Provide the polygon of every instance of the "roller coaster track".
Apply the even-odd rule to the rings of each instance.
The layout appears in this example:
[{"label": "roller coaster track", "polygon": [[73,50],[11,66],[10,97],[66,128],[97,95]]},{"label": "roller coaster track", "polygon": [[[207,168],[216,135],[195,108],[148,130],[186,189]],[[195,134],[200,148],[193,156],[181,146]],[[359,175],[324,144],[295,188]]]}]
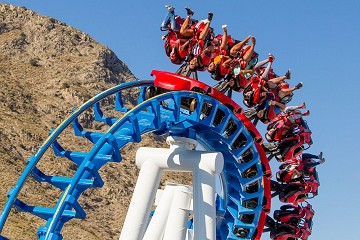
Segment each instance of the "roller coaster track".
[{"label": "roller coaster track", "polygon": [[[62,239],[61,231],[65,223],[75,218],[85,219],[86,213],[77,200],[86,189],[103,187],[104,183],[99,173],[102,166],[109,162],[122,162],[122,156],[120,151],[127,143],[136,142],[141,142],[144,134],[151,132],[158,135],[168,134],[197,140],[206,150],[222,152],[225,160],[224,169],[221,176],[224,192],[223,196],[217,196],[217,239],[260,239],[266,216],[270,210],[271,197],[269,180],[271,176],[271,171],[265,154],[260,144],[262,140],[260,135],[252,124],[242,113],[242,109],[229,98],[206,85],[197,81],[165,72],[153,71],[156,76],[155,81],[137,81],[125,83],[98,94],[77,109],[53,131],[34,155],[30,157],[24,170],[16,184],[8,193],[8,198],[0,217],[0,234],[13,206],[20,211],[27,212],[46,220],[46,225],[38,227],[37,236],[41,240]],[[49,183],[62,191],[61,195],[53,208],[29,205],[17,197],[30,175],[37,181]],[[55,156],[70,160],[79,166],[72,177],[46,175],[36,166],[46,151],[51,147]],[[73,126],[75,136],[87,138],[93,145],[90,151],[86,152],[66,150],[57,139],[68,126]],[[94,120],[109,125],[109,129],[105,132],[85,130],[79,120],[79,116],[87,110],[93,108]],[[115,110],[124,113],[122,117],[118,118],[105,115],[100,105],[100,101],[115,94]],[[130,109],[125,106],[122,91],[136,88],[140,88],[137,105]],[[162,93],[146,100],[146,88],[156,86],[168,90]],[[183,103],[190,100],[196,101],[196,106],[191,110]]]}]

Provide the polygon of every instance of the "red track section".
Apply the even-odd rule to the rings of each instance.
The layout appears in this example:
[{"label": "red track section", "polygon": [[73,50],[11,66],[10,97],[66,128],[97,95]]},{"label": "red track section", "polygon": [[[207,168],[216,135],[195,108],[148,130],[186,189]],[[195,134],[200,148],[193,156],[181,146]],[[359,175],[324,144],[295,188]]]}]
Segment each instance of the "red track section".
[{"label": "red track section", "polygon": [[180,75],[165,71],[153,70],[151,73],[152,76],[155,76],[154,85],[168,90],[175,91],[181,91],[181,90],[198,92],[209,95],[233,110],[234,113],[245,126],[248,131],[253,135],[255,141],[255,145],[258,151],[264,170],[263,184],[264,190],[264,196],[266,200],[264,203],[262,212],[260,217],[259,222],[257,229],[258,230],[257,235],[255,239],[260,239],[264,227],[266,216],[270,211],[271,203],[271,191],[270,184],[271,174],[271,169],[269,165],[269,162],[263,149],[261,145],[263,141],[263,139],[261,135],[256,128],[252,123],[243,113],[243,109],[236,103],[232,99],[208,85],[197,80]]}]

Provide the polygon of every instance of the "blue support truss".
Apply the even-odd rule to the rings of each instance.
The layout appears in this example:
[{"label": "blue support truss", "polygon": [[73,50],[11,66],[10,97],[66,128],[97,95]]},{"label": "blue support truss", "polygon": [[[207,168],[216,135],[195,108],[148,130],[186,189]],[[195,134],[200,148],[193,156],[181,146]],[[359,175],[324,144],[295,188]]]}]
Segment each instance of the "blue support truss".
[{"label": "blue support truss", "polygon": [[[201,143],[207,150],[222,152],[225,158],[224,170],[221,176],[223,184],[224,197],[217,196],[217,239],[251,239],[255,236],[261,212],[264,195],[262,180],[264,175],[260,159],[252,137],[243,124],[230,109],[212,97],[198,93],[187,91],[170,92],[145,100],[145,87],[152,85],[153,81],[135,81],[117,86],[95,96],[75,111],[50,134],[48,138],[33,157],[29,158],[26,168],[16,184],[8,193],[8,198],[0,217],[0,234],[13,205],[20,211],[28,212],[46,220],[46,224],[38,229],[37,235],[40,240],[62,239],[61,231],[65,223],[74,218],[85,219],[86,213],[77,200],[85,190],[91,187],[102,187],[104,183],[99,173],[100,168],[108,162],[121,162],[122,158],[120,151],[128,142],[141,142],[143,134],[151,132],[159,135],[167,132],[173,135],[181,136],[194,139]],[[56,205],[52,208],[37,206],[30,206],[16,197],[30,174],[36,181],[49,183],[63,191]],[[38,169],[36,165],[49,147],[52,147],[55,156],[62,157],[69,160],[78,165],[76,173],[72,177],[56,176],[49,176]],[[89,152],[73,151],[64,149],[57,139],[67,126],[73,126],[75,136],[86,138],[94,145]],[[93,107],[95,121],[102,122],[110,126],[107,132],[85,130],[78,120],[81,113]],[[102,110],[100,100],[115,94],[115,109],[125,114],[120,118],[106,116]],[[131,109],[126,108],[122,99],[122,91],[137,87],[141,87],[137,105]],[[190,111],[182,105],[182,99],[195,99],[198,103],[194,111]],[[252,158],[246,157],[246,162],[244,155],[247,151],[252,151]],[[210,110],[205,114],[203,110],[204,105],[210,106]]]}]

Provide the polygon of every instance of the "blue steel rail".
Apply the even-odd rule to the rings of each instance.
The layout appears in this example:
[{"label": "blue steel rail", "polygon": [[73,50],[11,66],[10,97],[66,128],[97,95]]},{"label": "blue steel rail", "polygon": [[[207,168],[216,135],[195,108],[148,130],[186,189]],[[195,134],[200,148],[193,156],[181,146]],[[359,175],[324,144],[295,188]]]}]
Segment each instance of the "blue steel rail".
[{"label": "blue steel rail", "polygon": [[[12,206],[16,206],[19,210],[31,213],[46,220],[46,224],[38,229],[37,235],[39,239],[45,240],[54,239],[62,239],[61,231],[65,223],[74,218],[85,219],[86,213],[77,201],[83,191],[91,187],[100,187],[104,184],[98,171],[106,162],[118,162],[122,160],[120,149],[128,143],[141,141],[142,135],[150,132],[161,134],[168,132],[173,135],[191,138],[200,142],[207,150],[218,151],[222,152],[225,158],[224,170],[222,174],[224,194],[224,198],[218,196],[217,205],[217,239],[252,239],[257,238],[259,218],[263,209],[264,189],[262,182],[264,175],[261,161],[252,137],[243,124],[230,109],[212,97],[198,93],[187,91],[170,92],[156,96],[148,100],[144,100],[144,87],[152,85],[153,81],[137,81],[117,86],[95,96],[75,111],[53,131],[35,155],[30,158],[24,171],[16,184],[8,193],[8,198],[0,217],[0,234]],[[46,208],[39,206],[30,206],[18,199],[18,194],[30,173],[37,181],[49,183],[61,189],[63,192],[54,208]],[[36,165],[46,151],[51,145],[55,155],[69,159],[79,166],[73,177],[47,176],[38,169]],[[78,152],[65,150],[56,139],[69,124],[73,126],[75,135],[89,139],[94,145],[89,152]],[[103,122],[111,126],[108,131],[103,133],[84,130],[78,120],[79,115],[90,107],[94,108],[95,120]],[[115,110],[125,112],[124,116],[120,119],[105,116],[101,110],[99,102],[103,99],[116,93]],[[139,95],[138,105],[131,109],[126,109],[122,101],[121,90],[142,86],[143,88]],[[197,99],[198,104],[191,113],[182,106],[182,99]],[[211,104],[211,110],[204,114],[202,106]],[[222,117],[217,119],[220,112]]]}]

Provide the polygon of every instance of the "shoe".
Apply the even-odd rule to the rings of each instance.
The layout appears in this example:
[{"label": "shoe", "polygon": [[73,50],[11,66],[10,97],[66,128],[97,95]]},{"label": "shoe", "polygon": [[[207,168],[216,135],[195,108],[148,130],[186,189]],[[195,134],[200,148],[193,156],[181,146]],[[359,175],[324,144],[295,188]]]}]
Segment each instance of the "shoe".
[{"label": "shoe", "polygon": [[225,24],[223,25],[222,26],[223,31],[227,32],[227,25]]},{"label": "shoe", "polygon": [[320,160],[323,159],[323,152],[320,152],[318,156],[318,157]]},{"label": "shoe", "polygon": [[286,79],[291,79],[291,71],[289,68],[285,75]]},{"label": "shoe", "polygon": [[302,82],[298,83],[295,87],[295,89],[301,89],[303,85],[303,83]]},{"label": "shoe", "polygon": [[208,20],[211,21],[213,17],[213,13],[211,12],[209,12],[208,15]]},{"label": "shoe", "polygon": [[318,155],[320,165],[321,163],[322,165],[325,161],[325,158],[323,158],[323,152],[319,152],[321,153]]},{"label": "shoe", "polygon": [[275,58],[270,52],[268,55],[268,60],[269,62],[273,62],[275,59]]},{"label": "shoe", "polygon": [[170,5],[165,5],[165,8],[167,8],[169,12],[173,12],[175,8]]},{"label": "shoe", "polygon": [[308,110],[306,111],[303,113],[302,112],[302,116],[309,116],[310,115],[310,111]]},{"label": "shoe", "polygon": [[303,109],[307,108],[306,107],[306,105],[304,101],[302,104],[298,106],[298,108]]},{"label": "shoe", "polygon": [[194,11],[192,11],[189,7],[185,7],[185,8],[187,12],[187,16],[192,17],[194,13]]}]

